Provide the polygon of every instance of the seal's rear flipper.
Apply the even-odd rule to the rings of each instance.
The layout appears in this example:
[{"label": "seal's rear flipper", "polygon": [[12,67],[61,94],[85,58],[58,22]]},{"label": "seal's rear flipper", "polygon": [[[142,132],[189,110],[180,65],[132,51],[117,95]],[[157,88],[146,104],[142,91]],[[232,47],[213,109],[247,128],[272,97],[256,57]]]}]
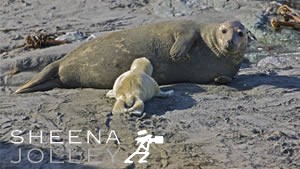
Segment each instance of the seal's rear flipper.
[{"label": "seal's rear flipper", "polygon": [[174,95],[174,90],[165,91],[161,91],[161,89],[158,95],[156,95],[156,97],[165,98],[169,97]]},{"label": "seal's rear flipper", "polygon": [[59,85],[60,83],[58,77],[59,62],[54,62],[46,67],[39,73],[35,76],[29,81],[23,85],[18,89],[15,92],[16,94],[30,92],[39,91],[43,91],[52,89],[61,85]]},{"label": "seal's rear flipper", "polygon": [[130,108],[128,110],[129,113],[137,116],[141,116],[143,114],[144,110],[144,102],[140,99],[136,99],[134,105]]},{"label": "seal's rear flipper", "polygon": [[55,80],[47,81],[41,84],[27,88],[22,89],[18,89],[15,93],[17,94],[22,93],[26,93],[38,91],[45,91],[50,90],[54,88],[60,87],[60,86],[56,79]]},{"label": "seal's rear flipper", "polygon": [[125,106],[125,102],[123,100],[119,99],[117,99],[113,107],[112,113],[115,114],[119,114],[128,112],[127,111],[127,110]]}]

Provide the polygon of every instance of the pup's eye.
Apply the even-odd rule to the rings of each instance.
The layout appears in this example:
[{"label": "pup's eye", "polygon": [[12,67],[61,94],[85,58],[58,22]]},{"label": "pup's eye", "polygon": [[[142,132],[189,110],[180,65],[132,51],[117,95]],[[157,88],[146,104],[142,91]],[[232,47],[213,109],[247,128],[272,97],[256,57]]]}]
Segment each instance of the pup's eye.
[{"label": "pup's eye", "polygon": [[222,33],[225,34],[227,33],[227,29],[222,29]]},{"label": "pup's eye", "polygon": [[243,37],[244,35],[244,33],[242,32],[238,32],[238,36]]}]

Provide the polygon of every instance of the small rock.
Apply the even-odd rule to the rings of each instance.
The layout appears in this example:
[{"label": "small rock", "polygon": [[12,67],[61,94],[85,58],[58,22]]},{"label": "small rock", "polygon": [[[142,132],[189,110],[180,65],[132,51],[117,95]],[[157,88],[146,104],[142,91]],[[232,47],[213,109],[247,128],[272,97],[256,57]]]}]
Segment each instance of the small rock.
[{"label": "small rock", "polygon": [[31,6],[31,3],[24,1],[26,0],[21,0],[22,4],[25,6]]},{"label": "small rock", "polygon": [[41,127],[42,126],[38,123],[33,123],[31,126],[32,129],[40,129]]},{"label": "small rock", "polygon": [[63,138],[59,137],[53,137],[52,140],[54,142],[63,142]]},{"label": "small rock", "polygon": [[269,21],[268,16],[266,14],[262,13],[261,13],[257,15],[256,20],[254,24],[254,27],[257,29],[265,29]]},{"label": "small rock", "polygon": [[125,4],[116,3],[112,3],[109,7],[109,9],[123,8],[127,7],[126,6]]},{"label": "small rock", "polygon": [[253,130],[252,128],[252,133],[262,135],[264,133],[264,129],[260,129],[254,128]]},{"label": "small rock", "polygon": [[291,57],[278,57],[270,56],[260,60],[257,64],[258,67],[267,68],[285,68],[290,67],[295,63],[297,63],[295,58]]},{"label": "small rock", "polygon": [[1,58],[5,59],[9,57],[8,52],[3,52],[0,56]]},{"label": "small rock", "polygon": [[221,10],[219,11],[228,10],[235,10],[240,8],[242,6],[237,2],[239,1],[221,0],[216,0],[218,1],[213,1],[213,5],[216,10]]},{"label": "small rock", "polygon": [[183,13],[175,13],[175,17],[179,17],[184,16],[186,15]]},{"label": "small rock", "polygon": [[228,117],[227,117],[223,120],[227,123],[231,122],[230,121],[230,118]]},{"label": "small rock", "polygon": [[289,155],[287,156],[292,156],[294,153],[294,149],[292,148],[287,148],[283,149],[281,153],[284,154]]},{"label": "small rock", "polygon": [[19,40],[24,39],[21,35],[17,34],[11,39],[14,40]]},{"label": "small rock", "polygon": [[76,32],[68,32],[64,35],[62,35],[56,38],[55,40],[57,40],[69,42],[79,41],[83,40],[87,37],[85,33],[78,31],[74,31]]},{"label": "small rock", "polygon": [[261,47],[256,48],[260,51],[261,51],[265,50]]},{"label": "small rock", "polygon": [[12,123],[5,123],[1,125],[1,129],[11,128],[12,127]]},{"label": "small rock", "polygon": [[239,105],[237,108],[239,110],[244,111],[244,107]]},{"label": "small rock", "polygon": [[92,34],[90,36],[86,38],[86,41],[89,41],[96,38],[96,35]]},{"label": "small rock", "polygon": [[270,134],[267,138],[268,141],[278,141],[280,138],[285,136],[286,137],[288,136],[284,133],[280,131],[274,131],[274,132]]},{"label": "small rock", "polygon": [[26,121],[24,120],[29,120],[31,118],[28,116],[24,116],[23,115],[22,120]]}]

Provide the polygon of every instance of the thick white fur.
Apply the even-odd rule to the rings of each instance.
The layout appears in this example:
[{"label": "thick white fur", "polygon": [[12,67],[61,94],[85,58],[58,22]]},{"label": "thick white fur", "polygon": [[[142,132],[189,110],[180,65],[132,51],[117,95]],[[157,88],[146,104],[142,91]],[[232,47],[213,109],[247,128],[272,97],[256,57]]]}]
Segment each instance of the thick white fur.
[{"label": "thick white fur", "polygon": [[161,97],[167,97],[173,95],[174,91],[172,90],[165,92],[161,91],[156,81],[151,77],[153,70],[152,64],[147,58],[143,57],[144,58],[139,58],[134,60],[131,66],[130,70],[120,75],[116,80],[112,89],[105,95],[110,98],[117,98],[112,111],[113,114],[120,113],[124,113],[128,112],[135,115],[141,115],[144,110],[144,102],[156,96]]}]

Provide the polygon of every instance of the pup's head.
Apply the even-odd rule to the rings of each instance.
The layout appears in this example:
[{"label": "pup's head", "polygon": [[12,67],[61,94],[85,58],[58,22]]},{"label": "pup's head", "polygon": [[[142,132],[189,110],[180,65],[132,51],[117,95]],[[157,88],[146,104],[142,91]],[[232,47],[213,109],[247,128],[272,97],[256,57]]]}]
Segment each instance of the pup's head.
[{"label": "pup's head", "polygon": [[151,76],[153,71],[153,67],[151,63],[147,58],[143,57],[141,58],[135,59],[132,64],[130,70],[134,70],[143,72]]}]

